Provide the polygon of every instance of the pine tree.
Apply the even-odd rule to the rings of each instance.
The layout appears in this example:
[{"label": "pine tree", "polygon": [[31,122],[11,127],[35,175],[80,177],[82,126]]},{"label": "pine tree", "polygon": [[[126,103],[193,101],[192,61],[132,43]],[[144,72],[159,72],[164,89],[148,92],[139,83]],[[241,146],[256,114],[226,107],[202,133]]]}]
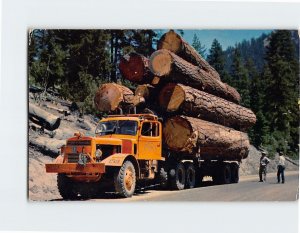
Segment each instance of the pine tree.
[{"label": "pine tree", "polygon": [[270,136],[277,145],[277,148],[292,153],[297,153],[298,147],[298,140],[299,136],[298,131],[298,121],[299,111],[297,102],[299,86],[298,87],[299,67],[299,63],[295,55],[295,49],[291,37],[291,32],[284,30],[273,31],[270,37],[270,42],[267,48],[266,61],[271,75],[270,79],[266,82],[266,89],[265,108],[267,120],[271,129]]},{"label": "pine tree", "polygon": [[246,107],[250,107],[250,81],[249,79],[247,70],[246,70],[242,61],[240,53],[238,49],[235,49],[232,66],[231,67],[231,72],[230,74],[232,78],[232,82],[230,83],[229,84],[236,88],[239,93],[240,93],[241,97],[241,105],[245,106]]},{"label": "pine tree", "polygon": [[200,40],[196,34],[194,34],[192,42],[192,45],[199,54],[203,57],[205,57],[206,51],[206,49],[204,45],[202,45]]}]

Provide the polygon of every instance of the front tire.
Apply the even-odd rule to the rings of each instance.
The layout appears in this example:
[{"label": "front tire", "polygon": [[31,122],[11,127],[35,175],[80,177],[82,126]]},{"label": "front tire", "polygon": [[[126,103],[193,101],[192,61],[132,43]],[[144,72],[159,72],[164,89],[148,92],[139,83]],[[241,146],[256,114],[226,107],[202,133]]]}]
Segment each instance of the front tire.
[{"label": "front tire", "polygon": [[68,177],[64,174],[57,174],[57,186],[60,194],[63,199],[69,200],[73,200],[78,198],[78,193],[75,186],[74,182]]},{"label": "front tire", "polygon": [[119,170],[115,173],[114,178],[114,182],[115,190],[120,196],[125,197],[131,197],[133,194],[135,190],[136,182],[136,176],[135,169],[131,161],[125,161]]}]

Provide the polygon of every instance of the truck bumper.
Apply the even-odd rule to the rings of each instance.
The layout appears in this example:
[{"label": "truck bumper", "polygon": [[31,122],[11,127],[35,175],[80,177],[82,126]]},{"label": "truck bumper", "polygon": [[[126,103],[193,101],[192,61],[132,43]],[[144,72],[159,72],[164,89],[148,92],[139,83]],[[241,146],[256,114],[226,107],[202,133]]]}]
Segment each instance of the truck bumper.
[{"label": "truck bumper", "polygon": [[46,164],[46,172],[49,173],[97,173],[101,174],[105,173],[105,164],[103,163],[89,163],[84,166],[80,165],[76,163],[63,163],[61,164]]}]

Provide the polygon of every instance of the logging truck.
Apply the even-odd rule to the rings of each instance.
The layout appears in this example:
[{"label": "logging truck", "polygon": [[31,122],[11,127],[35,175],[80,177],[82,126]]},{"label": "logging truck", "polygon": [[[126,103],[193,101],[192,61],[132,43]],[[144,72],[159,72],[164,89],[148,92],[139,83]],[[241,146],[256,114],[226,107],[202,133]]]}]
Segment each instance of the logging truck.
[{"label": "logging truck", "polygon": [[104,192],[110,183],[115,192],[124,197],[131,197],[134,193],[138,182],[142,180],[152,180],[164,187],[179,190],[187,188],[193,188],[200,184],[204,176],[211,176],[215,184],[237,183],[239,179],[239,163],[243,158],[247,157],[249,144],[248,138],[240,132],[220,125],[190,117],[178,116],[169,119],[163,124],[157,116],[152,114],[130,114],[126,115],[114,115],[101,119],[97,126],[93,137],[83,135],[75,132],[74,137],[67,139],[65,146],[61,148],[61,153],[52,164],[46,164],[46,173],[57,173],[57,182],[59,191],[63,199],[90,198]]}]

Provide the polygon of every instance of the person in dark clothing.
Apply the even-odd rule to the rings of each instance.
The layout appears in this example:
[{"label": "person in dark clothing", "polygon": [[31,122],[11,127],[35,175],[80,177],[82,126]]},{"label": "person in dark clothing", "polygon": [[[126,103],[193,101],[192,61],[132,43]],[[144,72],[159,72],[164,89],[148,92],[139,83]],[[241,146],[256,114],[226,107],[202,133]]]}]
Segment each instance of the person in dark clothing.
[{"label": "person in dark clothing", "polygon": [[285,184],[285,178],[284,174],[285,166],[285,157],[284,157],[282,152],[279,152],[279,160],[277,168],[278,168],[277,175],[277,179],[279,184],[280,182],[280,176],[283,184],[284,182]]},{"label": "person in dark clothing", "polygon": [[267,157],[266,154],[267,153],[263,151],[260,160],[259,175],[259,180],[260,178],[259,182],[264,182],[266,181],[267,167],[267,166],[270,161]]}]

